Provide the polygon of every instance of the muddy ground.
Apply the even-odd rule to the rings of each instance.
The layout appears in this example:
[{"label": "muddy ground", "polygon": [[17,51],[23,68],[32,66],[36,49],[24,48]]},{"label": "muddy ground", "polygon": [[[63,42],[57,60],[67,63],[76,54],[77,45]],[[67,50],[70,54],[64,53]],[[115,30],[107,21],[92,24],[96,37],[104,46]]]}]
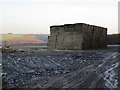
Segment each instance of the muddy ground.
[{"label": "muddy ground", "polygon": [[120,54],[118,51],[118,47],[110,47],[108,48],[103,50],[99,50],[71,51],[52,51],[32,52],[27,52],[7,53],[3,53],[2,56],[2,61],[3,71],[1,75],[2,75],[3,79],[3,88],[52,88],[109,88],[118,88],[118,68],[120,64],[119,62]]}]

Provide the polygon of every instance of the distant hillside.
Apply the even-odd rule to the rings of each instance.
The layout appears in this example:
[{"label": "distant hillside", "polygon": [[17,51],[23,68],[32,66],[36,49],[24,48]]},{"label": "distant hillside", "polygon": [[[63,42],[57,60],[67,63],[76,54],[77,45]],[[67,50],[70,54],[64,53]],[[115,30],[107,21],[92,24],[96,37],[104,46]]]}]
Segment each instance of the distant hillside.
[{"label": "distant hillside", "polygon": [[42,40],[46,42],[48,42],[48,38],[49,34],[35,34],[35,35],[37,39]]},{"label": "distant hillside", "polygon": [[14,44],[18,44],[21,43],[19,44],[24,43],[32,43],[36,44],[41,43],[47,43],[47,42],[37,39],[35,35],[29,35],[21,38],[9,40],[6,42],[10,45]]},{"label": "distant hillside", "polygon": [[48,41],[48,34],[2,34],[4,35],[0,35],[1,39],[0,37],[0,42],[2,42],[3,47],[6,43],[7,44],[14,47],[19,46],[19,47],[22,46],[20,47],[27,46],[46,46]]},{"label": "distant hillside", "polygon": [[19,34],[2,34],[4,35],[0,34],[0,38],[1,36],[0,41],[4,40],[8,41],[9,40],[20,38],[25,37],[27,35]]},{"label": "distant hillside", "polygon": [[112,35],[107,35],[107,44],[109,45],[113,45],[120,44],[120,34],[110,34]]}]

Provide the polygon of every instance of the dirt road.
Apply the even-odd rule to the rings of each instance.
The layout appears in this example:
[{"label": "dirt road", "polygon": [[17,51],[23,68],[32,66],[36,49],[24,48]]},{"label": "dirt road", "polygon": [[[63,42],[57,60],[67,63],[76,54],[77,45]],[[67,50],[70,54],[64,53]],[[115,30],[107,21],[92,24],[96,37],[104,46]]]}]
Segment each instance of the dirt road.
[{"label": "dirt road", "polygon": [[3,80],[8,84],[3,85],[4,87],[13,88],[118,88],[118,68],[120,64],[119,62],[120,54],[117,50],[117,49],[109,49],[104,50],[100,50],[82,51],[58,51],[32,52],[27,52],[9,53],[5,53],[2,55],[3,59]]}]

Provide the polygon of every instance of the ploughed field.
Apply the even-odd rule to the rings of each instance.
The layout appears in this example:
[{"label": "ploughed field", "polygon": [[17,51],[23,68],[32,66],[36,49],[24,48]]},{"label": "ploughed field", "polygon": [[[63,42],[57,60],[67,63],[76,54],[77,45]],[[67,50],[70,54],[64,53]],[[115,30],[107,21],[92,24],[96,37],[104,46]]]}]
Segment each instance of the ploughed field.
[{"label": "ploughed field", "polygon": [[4,47],[4,45],[8,45],[13,48],[18,49],[29,49],[33,48],[44,49],[44,46],[46,49],[47,45],[47,40],[48,34],[30,34],[32,35],[28,34],[0,34],[0,42],[2,43],[1,47]]},{"label": "ploughed field", "polygon": [[118,58],[120,58],[120,53],[116,51],[108,50],[95,50],[91,51],[52,51],[32,52],[27,52],[7,53],[3,53],[2,57],[3,61],[2,60],[3,70],[3,87],[6,88],[117,88],[118,86],[118,66],[120,65],[118,61]]}]

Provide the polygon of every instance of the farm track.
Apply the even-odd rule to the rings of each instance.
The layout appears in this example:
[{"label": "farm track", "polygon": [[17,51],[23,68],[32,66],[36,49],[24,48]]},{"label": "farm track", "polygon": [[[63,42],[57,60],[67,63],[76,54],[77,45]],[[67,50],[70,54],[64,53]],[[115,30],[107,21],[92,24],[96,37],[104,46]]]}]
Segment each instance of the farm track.
[{"label": "farm track", "polygon": [[5,53],[2,55],[3,59],[3,73],[5,73],[5,76],[3,76],[8,83],[7,87],[12,88],[118,88],[118,73],[117,69],[119,65],[118,58],[120,57],[120,53],[116,51],[110,50],[96,50],[92,51],[56,51],[52,52],[48,51],[42,52],[27,52],[9,53]]}]

